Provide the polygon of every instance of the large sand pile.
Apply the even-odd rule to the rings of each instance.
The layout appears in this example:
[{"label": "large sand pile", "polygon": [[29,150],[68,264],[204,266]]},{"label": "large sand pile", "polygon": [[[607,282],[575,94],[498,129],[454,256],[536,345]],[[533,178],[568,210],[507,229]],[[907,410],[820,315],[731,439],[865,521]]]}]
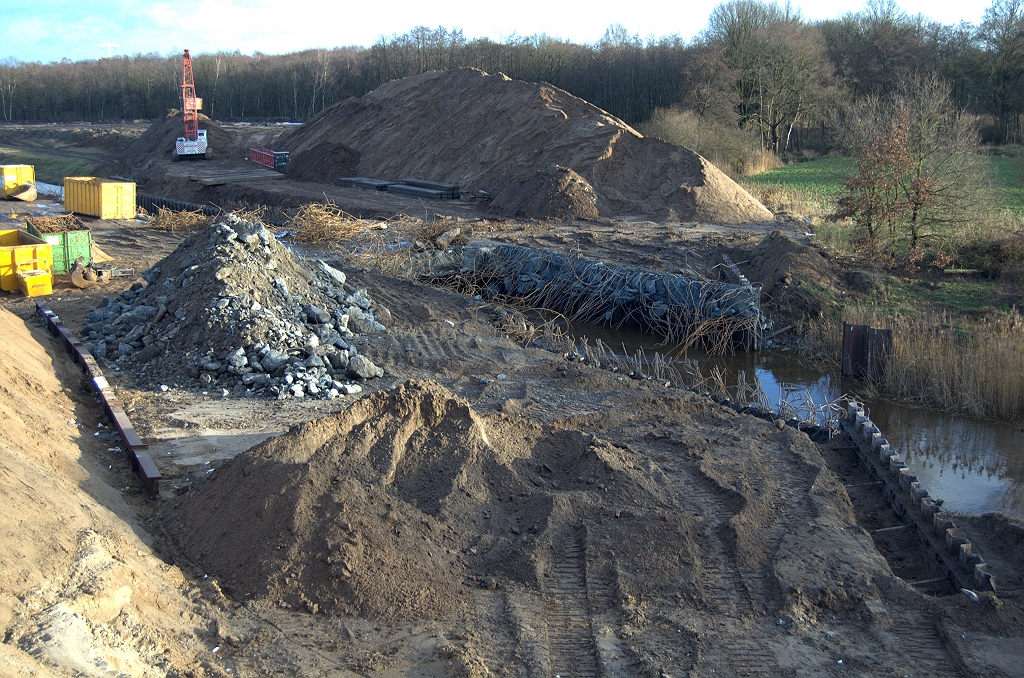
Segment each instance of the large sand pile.
[{"label": "large sand pile", "polygon": [[[602,216],[645,215],[656,218],[732,223],[772,220],[772,214],[744,190],[698,154],[681,147],[641,135],[621,121],[598,108],[551,85],[526,83],[472,69],[432,72],[385,84],[361,98],[352,98],[332,106],[279,142],[292,152],[292,166],[306,180],[334,181],[338,167],[349,169],[357,159],[353,174],[396,180],[410,176],[459,184],[465,188],[486,190],[494,196],[491,209],[502,215],[541,218],[592,217],[595,209]],[[554,193],[555,197],[537,204],[537,197]],[[557,196],[568,189],[574,194],[566,200]]]}]

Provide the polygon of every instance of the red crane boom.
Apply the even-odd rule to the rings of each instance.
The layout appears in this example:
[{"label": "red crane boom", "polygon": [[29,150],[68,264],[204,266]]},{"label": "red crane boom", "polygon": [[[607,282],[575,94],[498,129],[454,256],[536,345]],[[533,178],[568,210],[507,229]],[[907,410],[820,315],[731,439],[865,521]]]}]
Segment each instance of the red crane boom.
[{"label": "red crane boom", "polygon": [[197,140],[198,132],[198,110],[194,84],[192,64],[189,50],[185,49],[184,54],[184,59],[182,83],[182,108],[185,130],[185,140],[193,142]]},{"label": "red crane boom", "polygon": [[192,61],[189,52],[186,48],[184,55],[181,94],[181,109],[184,122],[185,135],[176,139],[174,155],[175,160],[186,158],[206,158],[208,150],[207,139],[207,130],[199,130],[198,125],[198,111],[202,109],[202,99],[196,96],[193,75]]}]

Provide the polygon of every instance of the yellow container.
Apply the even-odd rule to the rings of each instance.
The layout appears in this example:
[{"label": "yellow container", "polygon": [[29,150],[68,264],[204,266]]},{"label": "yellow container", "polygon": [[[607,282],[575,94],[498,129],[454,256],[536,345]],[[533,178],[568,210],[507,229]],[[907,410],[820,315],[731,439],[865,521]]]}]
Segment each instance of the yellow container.
[{"label": "yellow container", "polygon": [[25,295],[32,297],[52,294],[53,278],[49,271],[38,269],[33,270],[17,272],[17,277],[20,291]]},{"label": "yellow container", "polygon": [[0,165],[0,172],[3,178],[3,196],[7,197],[13,194],[23,187],[27,185],[35,183],[34,165]]},{"label": "yellow container", "polygon": [[19,229],[0,230],[0,289],[9,292],[19,291],[18,272],[40,270],[47,272],[52,285],[52,246],[41,239]]},{"label": "yellow container", "polygon": [[64,207],[71,212],[93,216],[102,219],[134,219],[136,215],[136,184],[132,182],[119,182],[93,177],[64,177]]}]

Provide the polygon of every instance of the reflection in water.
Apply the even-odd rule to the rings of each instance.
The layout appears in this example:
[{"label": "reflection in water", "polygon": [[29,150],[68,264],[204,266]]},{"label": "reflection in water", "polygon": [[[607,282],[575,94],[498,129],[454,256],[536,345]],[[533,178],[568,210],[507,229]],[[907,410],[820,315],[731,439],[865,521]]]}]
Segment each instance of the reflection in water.
[{"label": "reflection in water", "polygon": [[[873,421],[879,426],[895,451],[901,454],[933,497],[944,499],[946,510],[975,513],[998,510],[1024,520],[1024,432],[1008,424],[980,420],[903,406],[883,400],[867,400],[866,405]],[[691,352],[688,357],[698,362],[704,375],[715,367],[728,372],[727,384],[734,385],[739,371],[756,375],[770,403],[775,409],[783,395],[783,384],[795,385],[806,389],[815,403],[821,406],[847,393],[856,394],[857,384],[803,365],[785,352],[764,352],[724,357],[711,357]],[[616,351],[631,354],[641,347],[649,357],[662,348],[652,337],[635,332],[588,327],[574,327],[573,334],[603,341]]]}]

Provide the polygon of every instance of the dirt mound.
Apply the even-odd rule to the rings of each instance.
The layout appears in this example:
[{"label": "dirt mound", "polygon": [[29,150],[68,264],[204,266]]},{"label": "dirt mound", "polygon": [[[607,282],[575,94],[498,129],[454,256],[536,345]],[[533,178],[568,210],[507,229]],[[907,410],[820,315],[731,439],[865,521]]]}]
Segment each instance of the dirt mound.
[{"label": "dirt mound", "polygon": [[752,250],[734,254],[738,261],[747,260],[739,266],[754,285],[763,284],[762,299],[776,304],[775,311],[817,316],[828,302],[828,296],[837,292],[839,283],[828,260],[821,250],[800,243],[780,231],[773,231]]},{"label": "dirt mound", "polygon": [[638,577],[693,550],[677,521],[653,520],[654,506],[666,504],[658,480],[632,470],[627,452],[580,432],[549,429],[517,418],[479,416],[467,402],[435,383],[411,381],[391,391],[368,396],[343,413],[303,425],[230,461],[209,481],[164,509],[168,528],[182,550],[238,597],[255,596],[309,609],[389,620],[417,618],[446,613],[468,600],[464,582],[494,586],[483,573],[536,587],[542,577],[544,551],[567,536],[575,540],[583,517],[622,519],[602,532],[621,540],[631,533],[635,542],[624,557]]},{"label": "dirt mound", "polygon": [[[279,141],[297,157],[342,145],[359,155],[358,175],[394,180],[412,176],[460,185],[465,189],[488,191],[494,197],[493,208],[503,214],[544,217],[576,202],[581,183],[564,179],[557,167],[568,168],[592,188],[600,216],[647,215],[656,218],[740,223],[771,220],[773,216],[749,194],[691,150],[653,139],[648,139],[604,111],[549,84],[530,84],[470,68],[443,72],[431,72],[385,84],[363,97],[348,99],[322,111],[309,122]],[[553,178],[536,186],[537,171]],[[330,181],[336,177],[312,173],[308,176]],[[554,191],[553,206],[543,200]],[[556,195],[561,185],[571,196]]]},{"label": "dirt mound", "polygon": [[191,234],[173,253],[142,274],[149,286],[139,283],[91,312],[81,332],[87,348],[100,361],[110,361],[131,371],[139,383],[190,384],[222,388],[240,394],[283,397],[333,397],[362,390],[355,382],[383,374],[359,349],[369,342],[367,335],[381,334],[386,328],[378,319],[390,320],[389,312],[372,301],[366,291],[346,285],[346,274],[320,260],[314,268],[281,243],[259,222],[248,222],[228,213],[211,226]]},{"label": "dirt mound", "polygon": [[592,186],[582,177],[570,168],[555,166],[547,170],[538,170],[534,176],[525,179],[517,191],[505,191],[489,204],[489,211],[514,217],[564,220],[583,219],[594,219],[600,216],[597,206],[597,196]]},{"label": "dirt mound", "polygon": [[291,156],[289,164],[285,168],[285,174],[294,179],[329,183],[340,177],[357,175],[360,159],[359,154],[343,144],[324,143],[295,154]]},{"label": "dirt mound", "polygon": [[[120,164],[138,170],[146,169],[156,157],[172,158],[174,154],[175,140],[183,135],[184,127],[181,111],[174,109],[169,109],[164,117],[156,119],[145,132],[134,141],[120,156]],[[232,144],[232,136],[204,114],[199,114],[199,129],[207,130],[208,143],[212,149],[225,149]]]}]

